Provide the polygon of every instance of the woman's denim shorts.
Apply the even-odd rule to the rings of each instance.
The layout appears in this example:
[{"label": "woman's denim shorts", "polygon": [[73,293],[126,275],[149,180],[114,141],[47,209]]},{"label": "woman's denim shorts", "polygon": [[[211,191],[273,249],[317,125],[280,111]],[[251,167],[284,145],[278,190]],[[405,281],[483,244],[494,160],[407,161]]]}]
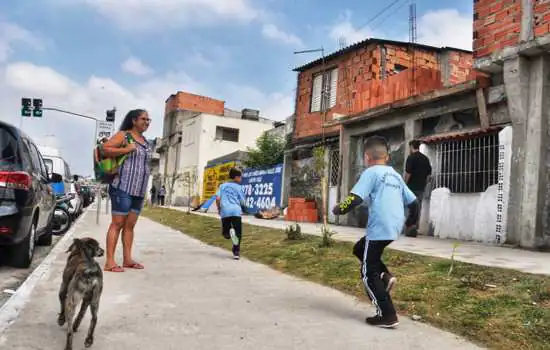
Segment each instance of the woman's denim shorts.
[{"label": "woman's denim shorts", "polygon": [[109,186],[109,193],[111,201],[111,210],[113,215],[120,215],[125,216],[129,214],[129,212],[133,212],[139,215],[143,206],[144,197],[132,196],[126,192],[119,189],[114,188],[113,186]]}]

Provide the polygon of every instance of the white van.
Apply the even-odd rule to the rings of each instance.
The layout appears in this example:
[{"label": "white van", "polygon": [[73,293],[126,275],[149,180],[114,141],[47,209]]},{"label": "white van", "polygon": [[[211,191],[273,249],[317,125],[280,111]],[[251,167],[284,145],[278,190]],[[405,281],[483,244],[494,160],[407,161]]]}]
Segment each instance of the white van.
[{"label": "white van", "polygon": [[39,150],[43,157],[46,166],[49,173],[57,173],[61,175],[63,179],[63,183],[64,193],[67,194],[73,193],[75,197],[71,200],[72,208],[68,210],[72,215],[80,212],[82,203],[80,197],[77,192],[69,166],[65,160],[63,159],[59,150],[55,148],[46,146],[38,146]]}]

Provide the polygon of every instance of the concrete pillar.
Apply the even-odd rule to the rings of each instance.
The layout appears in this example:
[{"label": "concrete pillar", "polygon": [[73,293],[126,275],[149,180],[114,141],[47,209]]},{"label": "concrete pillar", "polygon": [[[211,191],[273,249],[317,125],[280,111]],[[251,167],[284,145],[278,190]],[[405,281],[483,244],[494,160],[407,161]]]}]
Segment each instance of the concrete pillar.
[{"label": "concrete pillar", "polygon": [[543,218],[543,214],[548,212],[548,205],[550,201],[548,195],[547,160],[548,150],[546,146],[550,140],[550,136],[548,132],[548,118],[550,111],[550,101],[544,97],[550,95],[550,59],[546,56],[538,56],[528,60],[520,56],[504,62],[504,75],[505,87],[508,98],[508,106],[513,128],[510,180],[510,188],[507,219],[507,242],[513,244],[528,248],[550,248],[550,236],[548,224]]},{"label": "concrete pillar", "polygon": [[[422,128],[421,121],[415,120],[407,120],[404,125],[404,138],[406,150],[405,153],[405,160],[408,155],[408,148],[409,142],[413,141],[414,140],[421,135]],[[405,170],[406,160],[403,164],[403,174]]]},{"label": "concrete pillar", "polygon": [[441,80],[444,86],[449,86],[451,70],[451,66],[449,62],[449,51],[443,51],[439,56],[439,61],[441,76]]},{"label": "concrete pillar", "polygon": [[[340,134],[340,142],[341,169],[340,193],[340,197],[343,198],[348,195],[350,190],[353,185],[351,177],[353,172],[355,152],[354,151],[355,143],[352,138],[344,128]],[[338,224],[348,225],[350,224],[349,215],[338,218]]]},{"label": "concrete pillar", "polygon": [[285,153],[284,158],[283,168],[282,189],[282,207],[288,207],[288,201],[290,194],[291,182],[292,160],[292,154],[290,151],[289,153]]}]

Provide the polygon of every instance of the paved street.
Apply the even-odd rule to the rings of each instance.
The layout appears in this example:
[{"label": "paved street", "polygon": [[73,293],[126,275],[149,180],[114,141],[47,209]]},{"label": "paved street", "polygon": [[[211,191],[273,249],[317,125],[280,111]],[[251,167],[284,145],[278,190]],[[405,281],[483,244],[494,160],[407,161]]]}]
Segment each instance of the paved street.
[{"label": "paved street", "polygon": [[[229,349],[396,349],[477,349],[479,348],[443,331],[403,318],[398,330],[385,330],[370,327],[364,324],[364,318],[373,311],[370,305],[331,289],[297,279],[245,260],[234,262],[226,251],[208,246],[171,229],[142,218],[138,224],[136,248],[136,258],[146,266],[145,270],[105,274],[105,283],[94,349],[167,349]],[[67,239],[61,242],[55,258],[17,319],[0,337],[0,347],[12,350],[47,349],[62,349],[66,330],[55,325],[58,310],[57,292],[66,257],[61,248],[71,242]],[[95,216],[88,213],[79,226],[75,236],[93,236],[103,242],[108,218],[103,215],[100,228],[95,225]],[[87,317],[75,339],[75,349],[83,349],[84,335],[89,322]]]},{"label": "paved street", "polygon": [[59,237],[54,236],[52,245],[47,247],[39,246],[36,247],[35,255],[31,267],[28,269],[17,269],[0,265],[0,308],[12,295],[10,291],[16,290],[32,272],[43,260],[59,240]]}]

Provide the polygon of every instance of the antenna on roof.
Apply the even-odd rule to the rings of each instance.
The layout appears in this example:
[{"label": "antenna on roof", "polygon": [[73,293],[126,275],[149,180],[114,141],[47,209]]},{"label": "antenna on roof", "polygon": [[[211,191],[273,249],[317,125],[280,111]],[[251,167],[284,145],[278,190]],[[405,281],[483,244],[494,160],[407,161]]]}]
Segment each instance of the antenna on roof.
[{"label": "antenna on roof", "polygon": [[416,12],[416,5],[414,0],[410,0],[409,9],[409,37],[410,53],[412,76],[412,81],[410,87],[410,92],[411,96],[415,94],[416,90],[416,49],[417,35]]},{"label": "antenna on roof", "polygon": [[346,38],[344,36],[340,36],[338,39],[339,47],[339,49],[344,49],[347,45]]}]

